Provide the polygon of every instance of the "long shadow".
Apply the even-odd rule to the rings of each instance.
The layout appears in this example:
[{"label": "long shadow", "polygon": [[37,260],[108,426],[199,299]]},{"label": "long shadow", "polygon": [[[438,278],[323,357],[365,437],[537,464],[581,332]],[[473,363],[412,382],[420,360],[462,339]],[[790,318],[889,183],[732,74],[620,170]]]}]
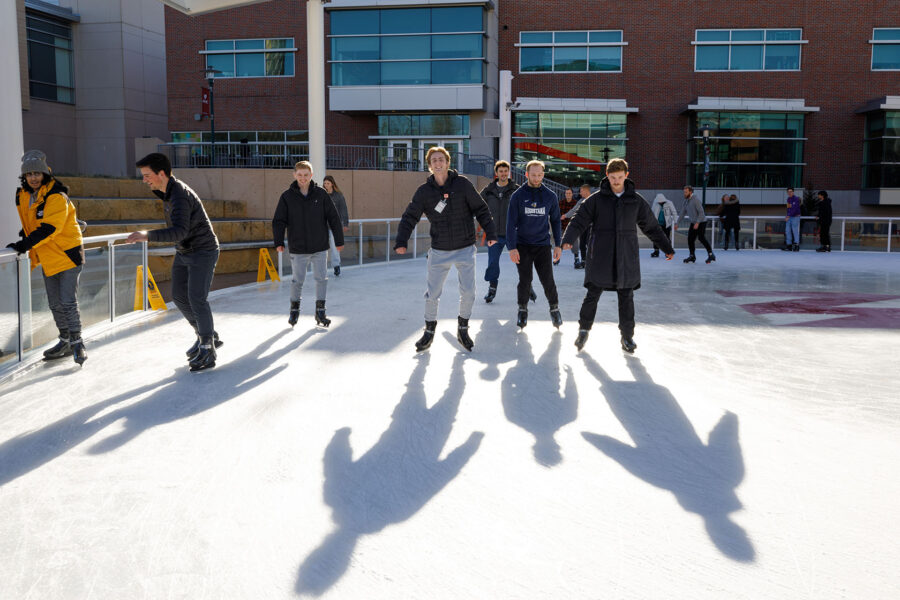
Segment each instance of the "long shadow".
[{"label": "long shadow", "polygon": [[[231,400],[272,378],[288,367],[285,363],[272,368],[273,362],[298,347],[315,334],[315,330],[310,330],[277,351],[260,356],[280,338],[290,332],[286,330],[269,338],[237,360],[222,365],[209,373],[191,374],[181,371],[163,380],[132,389],[84,408],[39,430],[12,438],[0,445],[0,487],[34,470],[65,453],[117,421],[123,420],[123,430],[100,441],[88,449],[91,454],[106,452],[121,446],[150,428],[193,416]],[[95,417],[107,409],[151,391],[150,395],[139,401]]]},{"label": "long shadow", "polygon": [[450,452],[443,460],[439,458],[450,435],[465,386],[462,366],[465,359],[462,353],[456,354],[447,388],[440,400],[429,409],[426,404],[424,379],[430,353],[416,355],[418,363],[409,379],[406,390],[392,415],[392,422],[373,447],[355,461],[350,443],[350,428],[342,428],[335,433],[324,453],[324,500],[332,509],[332,517],[336,527],[304,561],[299,568],[295,589],[300,594],[321,595],[337,582],[346,571],[358,540],[364,535],[377,533],[389,525],[405,521],[421,509],[457,476],[479,447],[483,433],[474,431],[465,442]]},{"label": "long shadow", "polygon": [[474,340],[476,350],[471,354],[470,359],[484,363],[484,367],[480,373],[480,377],[487,381],[496,381],[500,376],[499,365],[514,361],[517,356],[515,348],[509,344],[509,338],[516,335],[514,323],[509,324],[513,326],[502,326],[497,318],[491,317],[483,320]]},{"label": "long shadow", "polygon": [[755,560],[755,550],[745,531],[730,519],[729,514],[743,508],[734,490],[742,480],[745,472],[739,440],[737,415],[727,412],[710,432],[707,445],[700,439],[686,415],[668,389],[654,382],[637,357],[625,357],[636,381],[614,381],[589,355],[581,354],[587,368],[601,384],[601,390],[613,413],[625,428],[635,445],[630,445],[608,436],[584,432],[583,437],[634,475],[655,486],[672,492],[683,509],[701,516],[710,539],[723,554],[736,561],[749,562]]},{"label": "long shadow", "polygon": [[533,450],[535,460],[541,465],[550,467],[559,464],[563,459],[560,447],[554,437],[556,432],[564,426],[576,420],[578,408],[578,395],[571,368],[566,365],[564,394],[559,393],[561,374],[559,362],[559,355],[562,335],[560,331],[555,331],[546,350],[536,363],[531,347],[525,335],[519,335],[516,342],[519,359],[516,365],[510,368],[502,383],[502,403],[506,417],[510,422],[526,430],[536,438]]}]

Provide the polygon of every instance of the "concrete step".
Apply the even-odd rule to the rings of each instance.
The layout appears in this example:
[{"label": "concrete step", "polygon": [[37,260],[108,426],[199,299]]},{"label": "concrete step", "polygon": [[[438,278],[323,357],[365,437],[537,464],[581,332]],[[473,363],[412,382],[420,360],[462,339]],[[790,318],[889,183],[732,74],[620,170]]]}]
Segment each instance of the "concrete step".
[{"label": "concrete step", "polygon": [[[79,218],[88,222],[95,221],[154,220],[163,219],[163,203],[157,198],[130,198],[108,197],[87,197],[71,195],[70,198],[75,206]],[[209,218],[226,218],[239,219],[246,217],[246,208],[245,203],[238,201],[204,200],[203,204]]]},{"label": "concrete step", "polygon": [[76,197],[119,198],[140,198],[151,199],[155,198],[148,186],[139,179],[125,178],[79,177],[60,177],[60,179],[69,189],[69,196]]},{"label": "concrete step", "polygon": [[[272,225],[270,220],[238,219],[211,219],[212,226],[221,244],[240,242],[270,242],[273,238]],[[164,228],[166,223],[161,219],[146,220],[142,219],[134,220],[120,220],[88,221],[88,226],[84,233],[85,236],[96,236],[127,232]],[[172,244],[151,244],[151,246],[172,246]]]}]

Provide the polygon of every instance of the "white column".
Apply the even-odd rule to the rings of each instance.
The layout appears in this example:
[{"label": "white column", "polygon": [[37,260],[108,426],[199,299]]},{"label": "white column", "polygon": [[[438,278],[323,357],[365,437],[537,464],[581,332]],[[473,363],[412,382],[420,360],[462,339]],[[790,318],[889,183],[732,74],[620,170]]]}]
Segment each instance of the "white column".
[{"label": "white column", "polygon": [[0,225],[0,248],[18,239],[18,231],[22,228],[13,200],[13,192],[18,185],[23,147],[23,130],[20,80],[18,23],[15,2],[5,1],[0,3],[0,80],[3,84],[0,88],[0,165]]},{"label": "white column", "polygon": [[509,107],[512,102],[511,89],[511,85],[513,77],[510,70],[501,70],[499,82],[499,101],[501,128],[499,143],[498,155],[499,159],[511,162],[511,143],[512,121],[512,113]]},{"label": "white column", "polygon": [[326,172],[325,84],[324,25],[324,8],[322,0],[307,0],[307,54],[308,122],[310,159],[314,172],[314,180],[320,183]]}]

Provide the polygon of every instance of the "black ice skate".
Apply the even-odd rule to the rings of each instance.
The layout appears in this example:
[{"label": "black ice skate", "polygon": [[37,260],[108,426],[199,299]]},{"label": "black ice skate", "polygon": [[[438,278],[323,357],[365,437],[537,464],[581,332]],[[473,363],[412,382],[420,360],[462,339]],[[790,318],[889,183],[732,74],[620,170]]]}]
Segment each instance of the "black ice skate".
[{"label": "black ice skate", "polygon": [[705,262],[707,264],[709,264],[715,261],[716,259],[714,253],[710,253],[708,257]]},{"label": "black ice skate", "polygon": [[470,337],[468,331],[469,327],[468,326],[469,319],[465,319],[461,317],[458,317],[458,325],[457,340],[467,351],[471,351],[473,349],[474,343]]},{"label": "black ice skate", "polygon": [[189,364],[191,373],[212,368],[216,365],[216,357],[215,345],[213,336],[202,336],[200,345],[196,356]]},{"label": "black ice skate", "polygon": [[290,326],[294,327],[299,319],[300,301],[291,301],[290,306],[289,319],[288,321]]},{"label": "black ice skate", "polygon": [[317,326],[325,327],[326,328],[330,326],[331,320],[326,318],[325,309],[325,300],[316,300],[315,318]]},{"label": "black ice skate", "polygon": [[74,361],[81,366],[88,358],[80,332],[72,332],[70,335],[70,341],[71,351]]},{"label": "black ice skate", "polygon": [[559,329],[563,322],[560,311],[558,305],[551,305],[550,309],[550,313],[551,319],[553,326]]},{"label": "black ice skate", "polygon": [[491,303],[496,296],[497,286],[491,285],[487,293],[484,298],[486,303]]},{"label": "black ice skate", "polygon": [[620,340],[622,349],[627,352],[633,354],[637,347],[636,343],[634,341],[631,337],[627,337],[623,335]]},{"label": "black ice skate", "polygon": [[696,259],[695,255],[692,254],[683,260],[684,263],[695,263]]},{"label": "black ice skate", "polygon": [[339,265],[333,267],[334,276],[339,277],[341,273],[341,266]]},{"label": "black ice skate", "polygon": [[518,309],[517,318],[517,325],[519,328],[523,328],[527,325],[527,321],[528,315],[527,305],[519,305]]},{"label": "black ice skate", "polygon": [[576,348],[580,351],[582,350],[588,338],[589,334],[589,329],[580,329],[577,337],[575,343]]},{"label": "black ice skate", "polygon": [[532,286],[529,293],[529,297],[532,302],[536,302],[537,296]]},{"label": "black ice skate", "polygon": [[61,332],[58,343],[50,349],[44,351],[43,354],[44,360],[53,360],[65,357],[71,355],[72,351],[68,331],[64,332]]},{"label": "black ice skate", "polygon": [[[186,352],[187,359],[189,362],[197,356],[201,342],[201,337],[198,335],[195,342]],[[214,345],[216,349],[222,346],[224,342],[220,341],[218,335],[215,331],[213,335]]]},{"label": "black ice skate", "polygon": [[653,250],[655,251],[651,252],[650,256],[654,258],[659,257],[659,250]]},{"label": "black ice skate", "polygon": [[426,350],[431,346],[434,337],[436,325],[436,321],[425,321],[425,328],[423,334],[419,340],[415,343],[416,349],[419,352]]}]

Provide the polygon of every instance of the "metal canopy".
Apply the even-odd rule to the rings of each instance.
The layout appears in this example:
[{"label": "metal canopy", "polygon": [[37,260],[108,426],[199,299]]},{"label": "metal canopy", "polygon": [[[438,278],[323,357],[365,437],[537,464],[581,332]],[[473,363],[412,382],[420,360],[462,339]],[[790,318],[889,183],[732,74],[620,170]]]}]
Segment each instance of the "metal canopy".
[{"label": "metal canopy", "polygon": [[268,0],[160,0],[165,4],[188,15],[198,15],[226,9],[270,1]]}]

